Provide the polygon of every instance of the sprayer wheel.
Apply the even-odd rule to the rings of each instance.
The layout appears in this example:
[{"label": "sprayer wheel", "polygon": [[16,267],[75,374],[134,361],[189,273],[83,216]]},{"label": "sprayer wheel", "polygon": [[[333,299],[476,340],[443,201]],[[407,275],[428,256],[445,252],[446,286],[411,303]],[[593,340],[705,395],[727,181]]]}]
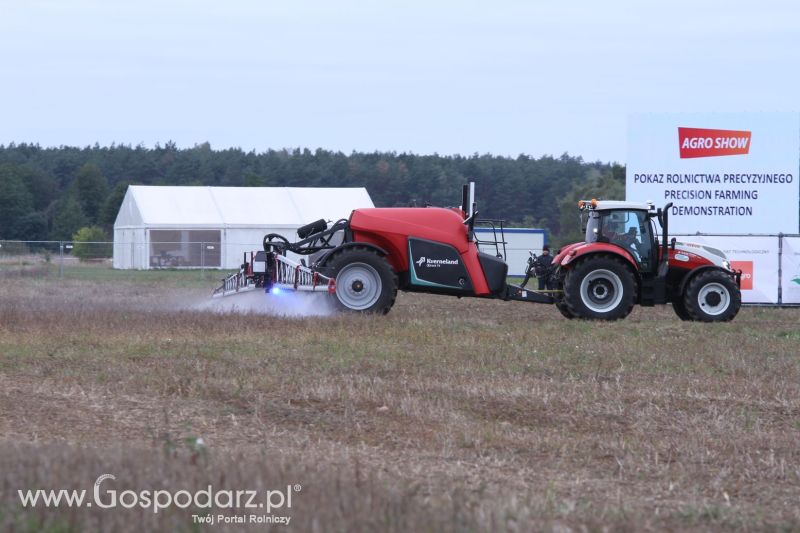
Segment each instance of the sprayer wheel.
[{"label": "sprayer wheel", "polygon": [[337,307],[342,310],[352,312],[387,314],[395,302],[397,291],[397,277],[389,264],[384,257],[374,250],[359,246],[343,249],[335,253],[328,263],[335,273],[336,285],[336,291],[334,301]]}]

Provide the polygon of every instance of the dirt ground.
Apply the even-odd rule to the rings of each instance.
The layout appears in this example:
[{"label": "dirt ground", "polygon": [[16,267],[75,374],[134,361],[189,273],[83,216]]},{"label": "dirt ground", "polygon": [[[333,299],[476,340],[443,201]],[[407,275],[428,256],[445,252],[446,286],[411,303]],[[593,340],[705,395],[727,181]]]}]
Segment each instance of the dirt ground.
[{"label": "dirt ground", "polygon": [[[251,305],[246,313],[207,304],[212,281],[167,277],[106,277],[102,281],[32,276],[0,277],[0,529],[19,531],[240,529],[241,524],[200,525],[192,517],[208,510],[171,507],[158,513],[142,508],[23,508],[18,489],[91,489],[97,477],[108,472],[117,478],[102,485],[119,490],[271,489],[299,485],[291,506],[275,513],[292,517],[290,524],[272,527],[292,531],[641,530],[799,529],[800,518],[800,310],[747,308],[730,324],[681,323],[669,307],[638,309],[625,321],[610,323],[568,321],[550,306],[402,294],[387,317],[340,315],[307,316],[315,302],[286,303],[295,316],[281,318]],[[250,508],[218,511],[225,516],[251,515]],[[283,304],[272,302],[265,311],[280,309]]]}]

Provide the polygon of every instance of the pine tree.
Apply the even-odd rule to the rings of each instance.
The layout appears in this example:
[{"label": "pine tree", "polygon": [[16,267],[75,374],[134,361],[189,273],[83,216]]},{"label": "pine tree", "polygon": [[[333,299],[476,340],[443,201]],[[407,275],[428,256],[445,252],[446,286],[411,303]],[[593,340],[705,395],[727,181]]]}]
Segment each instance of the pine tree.
[{"label": "pine tree", "polygon": [[56,240],[71,240],[73,235],[81,228],[88,225],[88,220],[83,212],[80,204],[74,196],[70,195],[66,199],[62,200],[56,212],[51,233],[51,239]]},{"label": "pine tree", "polygon": [[0,165],[0,239],[18,239],[23,240],[27,239],[20,227],[19,220],[33,209],[32,199],[21,176],[19,166],[11,164]]},{"label": "pine tree", "polygon": [[35,241],[47,240],[48,236],[47,217],[43,212],[29,212],[18,219],[17,226],[18,235],[20,239]]},{"label": "pine tree", "polygon": [[96,165],[88,163],[83,165],[77,173],[73,184],[74,190],[84,214],[92,224],[97,222],[102,207],[108,193],[108,182]]},{"label": "pine tree", "polygon": [[105,229],[109,229],[113,227],[121,205],[123,201],[128,188],[128,183],[118,183],[106,199],[100,211],[98,219],[98,224]]}]

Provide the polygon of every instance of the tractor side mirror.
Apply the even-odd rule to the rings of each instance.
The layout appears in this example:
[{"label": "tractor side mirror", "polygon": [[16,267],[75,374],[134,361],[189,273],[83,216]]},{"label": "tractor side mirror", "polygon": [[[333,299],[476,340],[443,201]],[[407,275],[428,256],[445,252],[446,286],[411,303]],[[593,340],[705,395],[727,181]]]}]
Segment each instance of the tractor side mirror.
[{"label": "tractor side mirror", "polygon": [[675,250],[676,242],[677,239],[674,237],[672,237],[670,241],[670,248],[673,250]]}]

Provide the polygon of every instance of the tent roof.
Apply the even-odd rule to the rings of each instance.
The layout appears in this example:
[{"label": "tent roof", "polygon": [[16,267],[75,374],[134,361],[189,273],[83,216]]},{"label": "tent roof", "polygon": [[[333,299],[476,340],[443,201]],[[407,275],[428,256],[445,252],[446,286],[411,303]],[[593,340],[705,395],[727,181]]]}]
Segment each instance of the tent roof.
[{"label": "tent roof", "polygon": [[260,227],[299,226],[320,218],[335,220],[348,217],[353,209],[374,206],[365,188],[239,187],[181,186],[135,186],[129,186],[114,227],[155,226],[182,227]]}]

